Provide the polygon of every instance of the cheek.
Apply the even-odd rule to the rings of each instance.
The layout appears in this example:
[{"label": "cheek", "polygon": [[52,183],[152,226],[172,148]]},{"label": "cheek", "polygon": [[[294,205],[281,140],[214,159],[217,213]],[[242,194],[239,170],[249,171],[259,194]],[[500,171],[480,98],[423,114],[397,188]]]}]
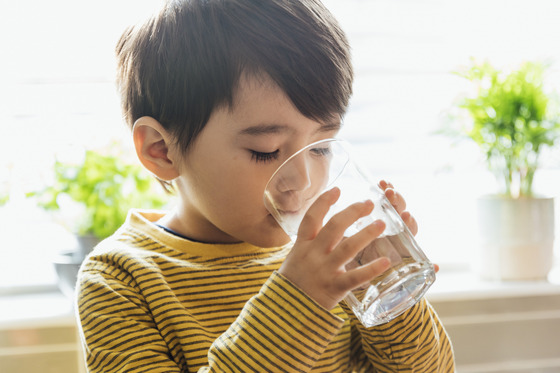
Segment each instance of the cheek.
[{"label": "cheek", "polygon": [[262,174],[249,167],[242,167],[233,163],[214,168],[211,172],[211,181],[208,180],[201,184],[201,188],[200,192],[205,194],[210,200],[207,202],[214,205],[214,209],[218,209],[228,216],[239,216],[239,219],[249,218],[253,215],[257,214],[261,214],[266,210],[264,206],[263,197],[265,185],[268,181],[268,174]]}]

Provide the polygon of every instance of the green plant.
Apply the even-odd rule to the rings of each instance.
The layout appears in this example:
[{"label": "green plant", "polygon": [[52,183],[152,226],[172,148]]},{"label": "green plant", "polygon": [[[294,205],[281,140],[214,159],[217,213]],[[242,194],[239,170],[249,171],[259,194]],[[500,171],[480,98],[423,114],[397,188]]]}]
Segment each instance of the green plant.
[{"label": "green plant", "polygon": [[[69,164],[56,161],[54,168],[55,182],[43,190],[30,194],[40,199],[38,204],[47,210],[61,210],[79,207],[78,221],[72,229],[79,235],[92,235],[102,239],[109,236],[123,223],[130,208],[160,208],[166,203],[167,199],[162,193],[157,193],[154,189],[155,179],[139,166],[125,163],[120,156],[101,154],[91,150],[87,150],[82,164]],[[67,202],[70,200],[74,202],[73,206]]]},{"label": "green plant", "polygon": [[475,142],[485,154],[488,167],[503,184],[503,193],[513,197],[533,195],[533,179],[539,164],[539,157],[544,146],[552,146],[560,136],[560,124],[558,115],[553,112],[552,97],[546,94],[544,86],[545,65],[533,62],[525,62],[518,69],[508,73],[497,69],[487,62],[478,64],[473,62],[469,67],[456,73],[473,84],[477,94],[473,97],[463,98],[458,105],[460,109],[466,110],[470,118],[470,125],[460,131]]},{"label": "green plant", "polygon": [[[10,185],[9,178],[6,178],[6,179],[0,182],[0,207],[1,207],[6,204],[7,204],[10,199]],[[3,171],[0,167],[0,176],[4,170]]]},{"label": "green plant", "polygon": [[9,200],[9,194],[6,192],[0,191],[0,207],[6,204]]}]

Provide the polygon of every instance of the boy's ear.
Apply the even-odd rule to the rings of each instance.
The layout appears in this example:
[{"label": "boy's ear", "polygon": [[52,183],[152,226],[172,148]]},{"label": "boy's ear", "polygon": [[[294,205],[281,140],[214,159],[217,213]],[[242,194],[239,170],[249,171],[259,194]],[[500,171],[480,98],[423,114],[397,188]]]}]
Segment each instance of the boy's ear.
[{"label": "boy's ear", "polygon": [[138,119],[134,124],[132,132],[135,149],[140,162],[152,173],[161,180],[170,181],[179,176],[177,166],[174,162],[170,149],[172,138],[158,121],[154,118],[145,116]]}]

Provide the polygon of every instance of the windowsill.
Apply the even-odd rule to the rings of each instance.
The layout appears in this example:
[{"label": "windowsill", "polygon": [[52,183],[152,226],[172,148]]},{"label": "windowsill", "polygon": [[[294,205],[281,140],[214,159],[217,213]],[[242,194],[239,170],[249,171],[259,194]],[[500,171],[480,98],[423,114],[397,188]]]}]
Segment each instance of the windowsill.
[{"label": "windowsill", "polygon": [[75,324],[74,308],[71,300],[58,291],[53,292],[30,294],[30,293],[15,295],[0,296],[0,329],[6,329],[23,328],[44,326],[67,325]]},{"label": "windowsill", "polygon": [[427,297],[430,301],[446,302],[466,300],[478,300],[502,298],[510,298],[543,295],[560,294],[560,265],[557,263],[551,271],[547,280],[537,281],[499,281],[483,280],[470,270],[442,271],[437,274],[437,279],[428,292]]}]

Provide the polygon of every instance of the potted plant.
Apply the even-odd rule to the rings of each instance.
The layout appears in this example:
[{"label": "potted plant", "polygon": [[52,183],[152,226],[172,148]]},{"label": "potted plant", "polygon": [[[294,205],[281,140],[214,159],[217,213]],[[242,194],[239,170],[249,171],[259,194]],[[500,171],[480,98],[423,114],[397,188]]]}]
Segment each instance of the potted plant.
[{"label": "potted plant", "polygon": [[76,235],[78,246],[74,251],[62,253],[54,262],[59,278],[59,285],[65,293],[72,292],[78,268],[85,257],[99,241],[109,236],[122,225],[130,208],[162,208],[168,199],[162,192],[155,189],[156,180],[138,165],[126,162],[119,152],[114,149],[106,152],[87,150],[81,162],[76,163],[54,162],[54,181],[41,191],[29,193],[29,197],[38,198],[38,205],[57,214],[58,220]]},{"label": "potted plant", "polygon": [[501,187],[498,193],[481,197],[477,202],[480,237],[480,254],[476,264],[476,271],[485,278],[511,280],[545,279],[553,263],[554,217],[554,202],[552,198],[536,195],[533,186],[534,177],[539,165],[540,156],[544,148],[553,146],[560,137],[560,123],[558,115],[554,111],[552,96],[546,93],[544,83],[546,68],[542,63],[525,62],[515,70],[507,72],[497,69],[487,62],[473,64],[457,74],[472,83],[475,92],[473,96],[462,98],[457,107],[468,114],[468,125],[460,129],[462,134],[476,143],[484,154],[488,168],[496,177]]}]

